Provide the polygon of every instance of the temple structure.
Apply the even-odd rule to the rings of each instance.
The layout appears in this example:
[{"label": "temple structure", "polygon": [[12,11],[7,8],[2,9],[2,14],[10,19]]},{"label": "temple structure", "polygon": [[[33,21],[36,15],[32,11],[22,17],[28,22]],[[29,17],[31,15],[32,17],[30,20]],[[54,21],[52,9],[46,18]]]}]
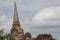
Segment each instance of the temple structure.
[{"label": "temple structure", "polygon": [[30,33],[28,32],[27,31],[24,35],[24,32],[22,28],[21,29],[21,25],[19,21],[17,9],[16,2],[14,2],[14,15],[12,27],[11,32],[11,36],[10,40],[53,40],[52,36],[47,34],[42,34],[37,36],[37,38],[32,38]]},{"label": "temple structure", "polygon": [[17,10],[16,1],[14,4],[14,17],[12,26],[11,33],[11,40],[24,40],[24,32],[22,28],[21,29],[21,25],[19,21]]}]

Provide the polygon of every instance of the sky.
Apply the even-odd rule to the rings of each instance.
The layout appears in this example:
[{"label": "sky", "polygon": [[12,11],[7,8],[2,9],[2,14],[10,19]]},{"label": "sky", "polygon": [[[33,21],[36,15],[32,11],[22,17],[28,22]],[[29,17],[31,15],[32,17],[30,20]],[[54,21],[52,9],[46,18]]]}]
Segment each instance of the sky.
[{"label": "sky", "polygon": [[14,2],[16,1],[18,14],[19,14],[19,18],[21,25],[22,29],[23,27],[24,33],[29,32],[30,32],[33,37],[37,37],[38,34],[51,34],[53,38],[57,39],[55,40],[60,40],[60,0],[4,0],[0,0],[0,29],[4,29],[5,30],[4,33],[10,33],[10,31],[12,27],[13,22],[12,24],[13,20],[14,8]]}]

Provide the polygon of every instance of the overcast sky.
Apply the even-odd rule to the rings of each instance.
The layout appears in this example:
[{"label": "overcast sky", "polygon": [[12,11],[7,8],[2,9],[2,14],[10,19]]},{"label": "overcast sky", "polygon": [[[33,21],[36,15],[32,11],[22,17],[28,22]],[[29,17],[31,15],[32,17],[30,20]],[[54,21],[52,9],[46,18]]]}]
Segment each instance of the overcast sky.
[{"label": "overcast sky", "polygon": [[21,25],[21,26],[26,34],[27,31],[28,32],[30,32],[31,33],[33,37],[37,37],[38,34],[45,34],[43,33],[47,34],[51,34],[53,37],[54,38],[58,40],[60,40],[60,0],[0,0],[0,29],[5,29],[5,33],[9,33],[12,26],[13,17],[14,9],[14,1],[16,1],[17,6],[17,10],[18,12]]}]

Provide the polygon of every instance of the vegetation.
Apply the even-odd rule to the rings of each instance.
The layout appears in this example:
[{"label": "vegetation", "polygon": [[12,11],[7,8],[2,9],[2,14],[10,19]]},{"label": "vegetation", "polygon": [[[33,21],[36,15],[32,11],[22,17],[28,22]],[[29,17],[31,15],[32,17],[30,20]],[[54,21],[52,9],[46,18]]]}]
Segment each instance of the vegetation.
[{"label": "vegetation", "polygon": [[0,30],[0,40],[8,40],[10,38],[10,34],[4,34],[3,30]]}]

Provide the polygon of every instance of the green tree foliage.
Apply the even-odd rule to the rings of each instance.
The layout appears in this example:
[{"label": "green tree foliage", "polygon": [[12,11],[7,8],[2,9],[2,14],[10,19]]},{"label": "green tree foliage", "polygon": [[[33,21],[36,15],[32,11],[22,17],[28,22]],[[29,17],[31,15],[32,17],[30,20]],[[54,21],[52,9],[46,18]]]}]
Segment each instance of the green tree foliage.
[{"label": "green tree foliage", "polygon": [[0,40],[4,40],[5,39],[3,34],[3,30],[0,30]]},{"label": "green tree foliage", "polygon": [[5,39],[9,40],[10,36],[10,34],[4,34],[4,31],[3,33],[4,30],[0,30],[0,40],[5,40]]}]

